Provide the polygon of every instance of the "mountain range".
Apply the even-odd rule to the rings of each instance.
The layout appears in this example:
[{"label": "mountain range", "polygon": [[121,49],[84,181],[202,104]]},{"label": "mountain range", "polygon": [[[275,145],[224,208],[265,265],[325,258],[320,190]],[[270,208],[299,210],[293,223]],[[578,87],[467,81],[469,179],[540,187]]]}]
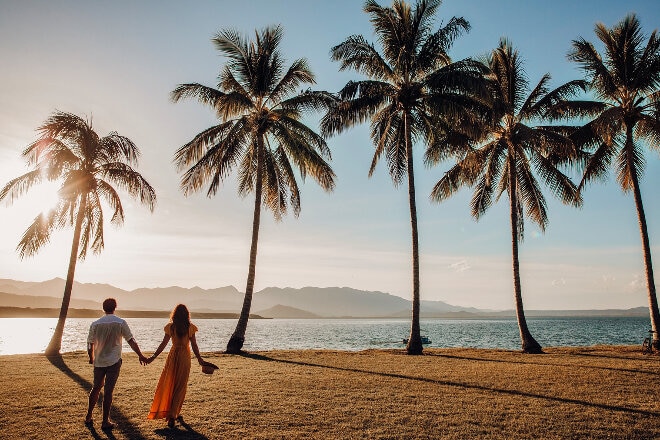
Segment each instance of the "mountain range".
[{"label": "mountain range", "polygon": [[[315,287],[289,288],[269,287],[254,293],[252,307],[255,314],[269,318],[326,318],[349,317],[374,318],[406,318],[410,316],[411,301],[385,292],[359,290],[346,287]],[[118,310],[149,311],[169,311],[178,303],[185,303],[192,313],[239,313],[245,295],[232,286],[204,289],[199,287],[185,288],[176,286],[159,288],[140,288],[129,291],[107,284],[81,283],[75,282],[70,307],[74,309],[87,309],[100,310],[104,298],[113,297],[118,300]],[[59,308],[65,281],[59,277],[41,282],[27,282],[0,278],[0,306],[27,308]],[[496,311],[454,306],[441,301],[421,301],[422,317],[453,317],[457,318],[506,317],[514,316],[513,311]],[[527,316],[648,316],[648,310],[644,307],[623,310],[596,310],[526,311]]]}]

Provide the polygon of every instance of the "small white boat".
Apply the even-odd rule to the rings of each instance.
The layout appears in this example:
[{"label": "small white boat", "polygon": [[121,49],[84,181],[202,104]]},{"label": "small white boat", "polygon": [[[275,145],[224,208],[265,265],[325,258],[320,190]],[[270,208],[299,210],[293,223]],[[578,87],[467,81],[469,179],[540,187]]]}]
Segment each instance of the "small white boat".
[{"label": "small white boat", "polygon": [[[432,342],[428,336],[421,336],[421,341],[423,345],[427,345],[432,343],[430,342]],[[408,338],[404,338],[402,342],[403,344],[407,344],[409,339]]]}]

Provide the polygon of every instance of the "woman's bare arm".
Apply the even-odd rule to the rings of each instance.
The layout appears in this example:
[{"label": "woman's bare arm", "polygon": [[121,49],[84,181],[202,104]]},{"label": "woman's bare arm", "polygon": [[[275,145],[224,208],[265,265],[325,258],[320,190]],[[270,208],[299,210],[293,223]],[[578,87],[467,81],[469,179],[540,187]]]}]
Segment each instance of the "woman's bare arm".
[{"label": "woman's bare arm", "polygon": [[167,345],[170,339],[170,335],[166,333],[161,343],[154,353],[151,357],[147,359],[148,363],[149,363],[155,359],[164,349]]},{"label": "woman's bare arm", "polygon": [[196,340],[195,335],[193,334],[190,339],[192,350],[198,361],[199,365],[204,365],[204,362],[199,351],[199,349]]}]

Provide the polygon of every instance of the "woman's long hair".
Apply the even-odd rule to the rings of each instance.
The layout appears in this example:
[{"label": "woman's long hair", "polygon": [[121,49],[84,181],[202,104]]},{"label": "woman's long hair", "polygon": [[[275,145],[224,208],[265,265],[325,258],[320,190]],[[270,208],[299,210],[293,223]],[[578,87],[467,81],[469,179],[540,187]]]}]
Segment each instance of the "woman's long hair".
[{"label": "woman's long hair", "polygon": [[170,315],[170,319],[173,324],[173,327],[176,333],[180,338],[188,334],[189,329],[190,325],[190,316],[189,312],[187,308],[184,304],[178,304],[173,310]]}]

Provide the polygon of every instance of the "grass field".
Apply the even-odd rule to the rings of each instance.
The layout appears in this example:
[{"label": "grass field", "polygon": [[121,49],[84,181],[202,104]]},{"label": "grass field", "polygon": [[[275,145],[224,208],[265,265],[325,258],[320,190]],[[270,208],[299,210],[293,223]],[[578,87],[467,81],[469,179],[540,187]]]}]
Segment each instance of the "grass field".
[{"label": "grass field", "polygon": [[112,417],[119,426],[109,434],[100,429],[100,407],[95,413],[96,429],[85,428],[83,421],[93,372],[85,353],[77,352],[50,359],[42,355],[0,355],[0,438],[35,439],[194,439],[299,438],[340,439],[379,438],[519,439],[588,438],[639,439],[660,438],[660,356],[642,356],[638,347],[547,348],[544,355],[525,355],[515,351],[467,349],[427,349],[424,356],[407,356],[398,351],[337,352],[333,351],[274,351],[237,355],[209,353],[204,356],[221,368],[209,377],[194,365],[183,410],[185,425],[169,430],[164,422],[145,419],[166,356],[143,368],[133,352],[124,353],[124,362],[115,395]]}]

